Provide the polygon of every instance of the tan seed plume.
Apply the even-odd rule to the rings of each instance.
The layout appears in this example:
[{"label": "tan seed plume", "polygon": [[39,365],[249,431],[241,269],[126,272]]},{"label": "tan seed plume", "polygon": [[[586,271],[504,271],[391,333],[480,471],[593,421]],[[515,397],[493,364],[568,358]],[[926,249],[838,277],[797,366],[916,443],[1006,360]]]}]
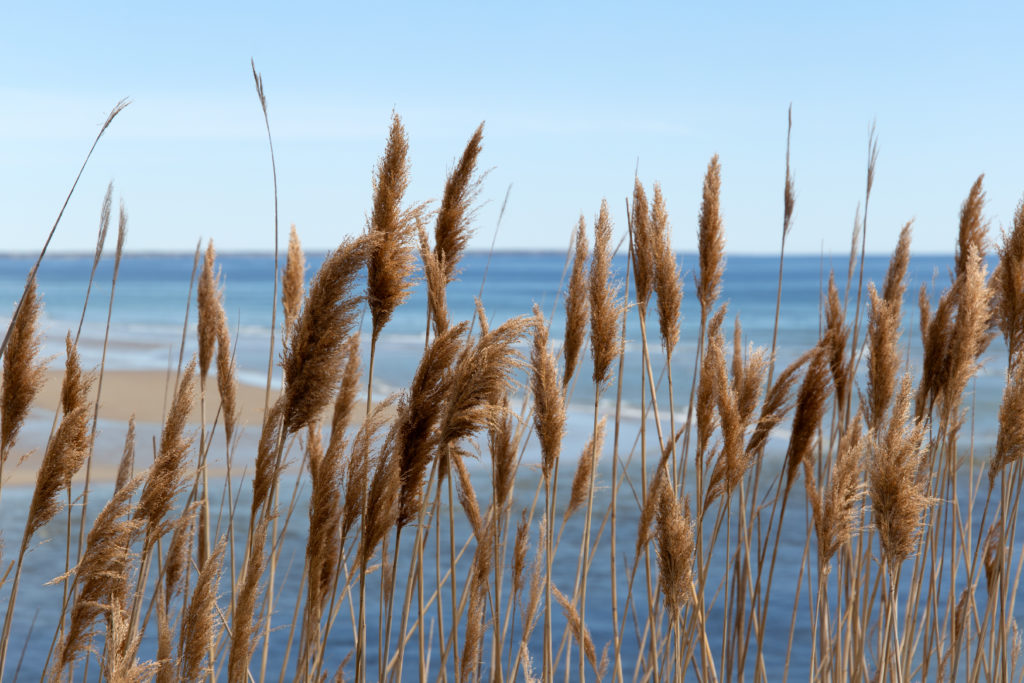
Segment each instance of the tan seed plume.
[{"label": "tan seed plume", "polygon": [[606,201],[603,199],[595,225],[594,249],[589,268],[589,289],[591,332],[591,346],[593,362],[593,382],[602,389],[611,378],[611,369],[621,350],[622,341],[619,335],[618,323],[624,309],[619,299],[619,287],[612,282],[611,267],[611,240],[612,226]]},{"label": "tan seed plume", "polygon": [[282,301],[284,317],[284,328],[286,332],[291,330],[299,313],[304,293],[306,267],[304,254],[294,223],[290,229],[288,248],[285,268],[282,274]]},{"label": "tan seed plume", "polygon": [[154,542],[159,534],[161,523],[170,510],[182,486],[187,455],[193,440],[183,434],[193,405],[196,360],[193,356],[184,370],[181,380],[163,426],[159,448],[140,496],[135,512],[135,518],[145,521],[147,544]]},{"label": "tan seed plume", "polygon": [[579,459],[570,490],[570,496],[565,511],[563,519],[566,520],[585,503],[592,476],[596,468],[603,447],[607,417],[602,417],[598,424],[595,432],[588,440]]},{"label": "tan seed plume", "polygon": [[957,278],[962,277],[966,270],[970,253],[973,248],[984,261],[987,243],[987,233],[989,225],[983,215],[984,206],[986,199],[983,187],[984,173],[974,181],[967,197],[961,205],[955,265],[955,274]]},{"label": "tan seed plume", "polygon": [[438,444],[437,425],[441,415],[441,408],[448,393],[452,377],[452,367],[463,347],[464,335],[468,332],[469,324],[464,322],[441,333],[434,338],[424,353],[408,390],[399,402],[397,418],[394,425],[395,446],[399,454],[401,489],[398,525],[403,527],[417,518],[422,504],[424,480]]},{"label": "tan seed plume", "polygon": [[362,515],[366,507],[366,500],[372,462],[371,451],[376,447],[382,429],[387,423],[387,411],[393,402],[392,398],[377,404],[363,422],[354,438],[346,470],[345,493],[342,516],[341,541],[343,542]]},{"label": "tan seed plume", "polygon": [[[826,329],[824,337],[837,402],[845,401],[849,368],[846,361],[845,351],[850,331],[849,327],[845,322],[845,312],[835,283],[834,272],[830,271],[825,312],[826,316]],[[841,402],[839,408],[843,407]]]},{"label": "tan seed plume", "polygon": [[657,553],[660,575],[659,585],[665,598],[665,606],[670,620],[678,619],[683,606],[692,600],[692,575],[695,547],[693,522],[689,510],[689,500],[681,504],[667,479],[663,479],[660,490],[657,518]]},{"label": "tan seed plume", "polygon": [[283,394],[285,398],[283,413],[287,433],[294,433],[311,423],[333,398],[339,381],[345,341],[356,321],[362,297],[352,294],[356,279],[376,239],[365,237],[347,239],[326,259],[312,282],[302,310],[285,345],[281,362],[286,382]]},{"label": "tan seed plume", "polygon": [[1024,386],[1024,364],[1016,363],[1011,370],[1007,379],[999,412],[999,426],[995,452],[989,463],[989,483],[994,485],[995,478],[1009,465],[1019,460],[1024,454]]},{"label": "tan seed plume", "polygon": [[587,278],[587,261],[589,248],[586,233],[586,221],[581,214],[577,228],[574,243],[574,255],[570,278],[565,298],[565,310],[566,318],[563,349],[564,369],[563,380],[563,392],[576,370],[585,335],[589,309]]},{"label": "tan seed plume", "polygon": [[92,381],[83,375],[76,347],[69,333],[66,339],[67,356],[65,376],[61,390],[63,415],[56,432],[46,447],[37,476],[37,482],[30,506],[23,545],[40,528],[52,519],[63,507],[58,498],[60,491],[70,488],[72,479],[84,463],[89,451],[89,418],[90,408],[88,396]]},{"label": "tan seed plume", "polygon": [[819,343],[809,361],[806,374],[798,392],[790,440],[786,455],[786,479],[785,490],[789,491],[805,459],[810,457],[815,441],[817,432],[825,411],[830,390],[829,377],[829,369],[825,347]]},{"label": "tan seed plume", "polygon": [[629,226],[631,241],[632,272],[634,280],[636,300],[642,315],[646,314],[648,303],[654,288],[654,255],[652,229],[647,198],[639,178],[634,179],[633,203]]},{"label": "tan seed plume", "polygon": [[871,461],[867,472],[874,524],[878,531],[883,556],[893,567],[897,567],[915,550],[921,531],[921,515],[933,501],[927,494],[927,481],[921,463],[924,452],[923,438],[926,426],[919,420],[910,418],[911,379],[909,374],[904,376],[899,392],[894,403],[889,424],[873,438]]},{"label": "tan seed plume", "polygon": [[427,287],[428,309],[435,336],[439,336],[446,332],[450,326],[447,303],[447,289],[446,268],[443,255],[439,257],[430,247],[426,233],[422,226],[419,228],[420,252]]},{"label": "tan seed plume", "polygon": [[747,443],[747,451],[748,457],[754,457],[761,452],[769,437],[772,430],[779,425],[793,406],[791,398],[792,390],[799,378],[798,370],[818,352],[815,348],[795,360],[780,374],[766,394],[756,426]]},{"label": "tan seed plume", "polygon": [[448,175],[435,226],[435,252],[438,263],[442,264],[446,282],[452,281],[456,276],[456,269],[473,231],[471,225],[476,213],[472,205],[479,193],[483,178],[476,170],[478,158],[482,149],[483,123],[481,123],[470,138],[458,162]]},{"label": "tan seed plume", "polygon": [[200,570],[193,593],[182,619],[183,626],[179,656],[181,663],[181,681],[198,681],[209,673],[213,668],[214,663],[207,661],[211,653],[210,646],[215,633],[217,609],[217,591],[223,564],[223,558],[227,540],[222,537]]},{"label": "tan seed plume", "polygon": [[840,440],[828,483],[823,496],[813,482],[813,468],[809,460],[804,461],[806,488],[818,541],[818,554],[820,566],[826,566],[835,554],[857,531],[856,524],[860,514],[860,502],[865,494],[865,486],[861,480],[862,462],[868,439],[861,428],[861,421],[859,413]]},{"label": "tan seed plume", "polygon": [[237,367],[234,359],[227,320],[222,301],[218,300],[220,308],[218,319],[216,364],[217,372],[217,386],[221,401],[221,410],[227,444],[231,442],[237,422],[239,408],[237,404]]},{"label": "tan seed plume", "polygon": [[1011,365],[1016,363],[1021,353],[1024,327],[1024,198],[1018,204],[1014,213],[1013,224],[1009,233],[1004,233],[1001,245],[998,250],[999,258],[999,265],[993,273],[994,303],[997,322],[1006,342]]},{"label": "tan seed plume", "polygon": [[562,438],[565,432],[565,408],[555,359],[548,346],[548,330],[539,308],[535,306],[534,311],[537,320],[534,326],[534,337],[531,356],[531,385],[534,401],[533,419],[541,450],[543,477],[548,481],[560,453]]},{"label": "tan seed plume", "polygon": [[374,195],[373,210],[367,229],[368,233],[376,237],[367,259],[367,300],[372,318],[372,339],[374,343],[398,306],[406,300],[412,285],[411,277],[414,261],[412,244],[419,215],[422,210],[421,205],[403,209],[401,205],[409,182],[408,141],[405,131],[397,114],[393,114],[391,127],[385,151],[377,166],[373,182]]},{"label": "tan seed plume", "polygon": [[133,476],[135,452],[135,416],[133,412],[129,419],[128,430],[125,439],[125,443],[115,479],[115,492],[120,491],[129,481]]},{"label": "tan seed plume", "polygon": [[[109,614],[115,604],[123,604],[127,598],[129,573],[134,557],[131,548],[132,542],[142,527],[141,521],[130,518],[131,498],[144,479],[140,476],[126,482],[120,486],[98,514],[88,534],[83,554],[73,572],[78,576],[78,589],[71,608],[69,624],[60,651],[57,674],[61,674],[67,666],[89,652],[90,644],[96,634],[96,623],[99,618]],[[70,573],[58,579],[66,580]]]},{"label": "tan seed plume", "polygon": [[44,383],[45,363],[38,359],[41,342],[41,337],[37,329],[37,323],[42,307],[37,295],[35,276],[31,274],[17,315],[11,323],[8,344],[3,357],[3,383],[0,389],[0,463],[5,462],[35,397]]},{"label": "tan seed plume", "polygon": [[714,155],[708,165],[704,181],[702,201],[698,221],[699,276],[696,283],[697,298],[700,303],[702,318],[706,319],[714,302],[718,298],[724,266],[724,231],[720,208],[721,172],[718,155]]},{"label": "tan seed plume", "polygon": [[198,319],[197,331],[198,335],[200,382],[204,385],[214,354],[220,320],[219,311],[223,309],[220,301],[222,294],[219,287],[219,278],[214,269],[216,256],[212,240],[210,240],[203,259],[203,263],[197,287]]},{"label": "tan seed plume", "polygon": [[670,230],[667,212],[660,185],[655,182],[653,202],[651,208],[651,229],[654,265],[654,287],[657,297],[660,330],[663,346],[669,359],[679,340],[680,332],[680,311],[683,295],[678,263],[671,246]]}]

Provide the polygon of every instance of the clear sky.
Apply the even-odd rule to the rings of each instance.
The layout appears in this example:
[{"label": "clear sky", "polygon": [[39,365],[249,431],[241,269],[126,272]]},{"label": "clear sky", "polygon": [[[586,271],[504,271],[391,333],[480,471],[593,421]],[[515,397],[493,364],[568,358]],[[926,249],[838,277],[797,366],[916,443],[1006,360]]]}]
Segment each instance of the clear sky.
[{"label": "clear sky", "polygon": [[292,3],[247,2],[231,6],[179,0],[173,3],[6,3],[0,16],[0,218],[5,251],[37,251],[90,143],[111,106],[125,95],[133,101],[104,137],[65,216],[54,250],[91,250],[104,188],[112,178],[131,215],[129,249],[190,251],[199,237],[213,237],[220,250],[272,250],[273,209],[269,155],[250,70],[250,56],[263,74],[277,154],[282,235],[295,222],[308,249],[326,249],[363,228],[371,199],[371,170],[383,149],[392,109],[401,115],[410,137],[411,201],[439,197],[447,170],[480,120],[486,120],[482,165],[492,169],[484,189],[474,248],[488,248],[506,187],[513,188],[497,244],[501,249],[564,249],[580,212],[592,219],[603,196],[609,198],[619,233],[625,230],[624,205],[636,166],[644,183],[662,182],[672,222],[675,247],[693,250],[701,180],[711,154],[721,154],[727,249],[733,253],[775,253],[779,247],[787,106],[793,102],[792,164],[798,200],[789,249],[795,252],[845,254],[858,201],[862,201],[868,129],[875,120],[881,147],[867,235],[868,251],[889,252],[902,223],[914,217],[916,251],[950,251],[954,246],[959,205],[977,175],[984,172],[994,230],[1007,224],[1024,190],[1023,53],[1019,39],[1024,11],[1018,3],[731,3]]}]

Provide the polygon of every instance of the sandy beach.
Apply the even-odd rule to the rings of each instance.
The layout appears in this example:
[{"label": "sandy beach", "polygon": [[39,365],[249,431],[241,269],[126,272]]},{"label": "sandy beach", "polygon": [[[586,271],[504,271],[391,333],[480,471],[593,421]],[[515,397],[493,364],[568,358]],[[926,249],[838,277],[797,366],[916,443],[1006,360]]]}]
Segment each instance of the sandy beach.
[{"label": "sandy beach", "polygon": [[[101,391],[99,414],[100,426],[92,463],[91,478],[98,481],[112,481],[116,475],[129,419],[134,415],[136,422],[136,469],[144,468],[151,462],[153,449],[172,397],[174,374],[156,371],[130,371],[117,370],[104,372],[102,388],[97,381],[93,385],[90,401],[96,401],[97,390]],[[47,372],[45,384],[34,401],[32,417],[28,420],[4,469],[4,486],[23,486],[33,484],[53,417],[59,409],[63,371],[52,370]],[[236,451],[236,463],[251,462],[264,411],[265,389],[239,383],[237,391],[239,441]],[[209,458],[210,476],[217,476],[224,473],[224,452],[222,431],[218,428]],[[214,376],[208,378],[206,409],[207,429],[216,414],[219,401]],[[353,408],[352,420],[360,421],[365,414],[365,405],[358,400]],[[197,397],[190,419],[194,427],[200,424],[200,402]],[[271,390],[270,402],[276,400],[280,392]],[[84,469],[76,479],[84,479]]]}]

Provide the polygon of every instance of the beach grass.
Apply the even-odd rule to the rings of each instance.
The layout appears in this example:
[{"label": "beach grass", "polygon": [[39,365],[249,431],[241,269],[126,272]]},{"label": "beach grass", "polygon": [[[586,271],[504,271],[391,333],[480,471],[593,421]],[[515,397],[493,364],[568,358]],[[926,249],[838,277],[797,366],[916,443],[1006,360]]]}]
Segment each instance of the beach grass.
[{"label": "beach grass", "polygon": [[[942,292],[919,292],[921,367],[911,367],[903,326],[911,225],[899,232],[884,282],[864,282],[864,237],[879,147],[869,139],[864,207],[853,234],[845,292],[831,273],[821,293],[819,340],[785,368],[775,363],[784,255],[796,200],[787,150],[778,289],[764,297],[777,311],[770,347],[748,346],[737,317],[730,332],[720,284],[727,268],[719,157],[709,160],[695,226],[699,251],[690,292],[670,240],[669,213],[658,185],[630,187],[624,231],[616,229],[608,202],[573,227],[562,301],[548,316],[538,308],[494,325],[481,299],[471,320],[454,320],[446,298],[473,229],[483,125],[456,158],[437,206],[406,200],[408,139],[396,113],[373,179],[374,196],[365,231],[341,241],[308,283],[298,233],[293,227],[284,266],[278,266],[275,169],[275,282],[266,391],[240,387],[212,242],[193,262],[198,327],[186,325],[151,465],[137,466],[134,419],[124,422],[124,452],[102,486],[95,437],[101,393],[120,390],[116,373],[83,371],[70,330],[59,396],[49,388],[54,417],[46,448],[19,468],[19,431],[47,379],[40,343],[36,261],[5,337],[0,395],[0,477],[7,487],[34,486],[22,536],[5,538],[1,579],[7,604],[0,641],[0,678],[17,676],[23,633],[50,643],[40,679],[121,681],[436,680],[780,681],[796,671],[814,681],[1022,680],[1021,635],[1014,617],[1024,552],[1014,545],[1024,472],[1024,203],[997,246],[993,268],[981,177],[969,190],[961,210],[954,268]],[[372,378],[377,338],[415,285],[427,288],[422,356],[407,388],[375,401]],[[62,607],[56,622],[27,625],[17,600],[25,562],[43,529],[64,547],[64,566],[47,576]],[[971,385],[998,335],[1005,341],[1007,364],[995,449],[980,460],[973,451]],[[594,402],[589,438],[580,455],[565,453],[566,410],[574,395]],[[251,470],[234,467],[244,423],[240,396],[259,439]],[[640,375],[640,421],[621,416],[623,373]],[[774,584],[796,586],[790,621],[769,619]],[[672,378],[671,361],[683,338],[695,349],[692,376]],[[793,525],[805,533],[801,559],[780,560],[780,542]],[[366,311],[372,319],[369,366],[361,367],[358,318]],[[109,192],[103,204],[95,261],[99,261],[112,210]],[[682,296],[697,297],[699,320],[680,321]],[[121,205],[115,263],[121,260],[129,218]],[[593,619],[611,619],[610,640],[594,640]],[[553,315],[566,321],[561,345],[548,339]],[[305,546],[295,567],[282,551],[298,537]],[[263,83],[253,67],[257,89],[269,136],[271,129]],[[626,277],[610,267],[617,248],[628,253]],[[640,344],[639,367],[626,366],[627,341]],[[213,471],[208,454],[223,443],[225,468]],[[764,457],[771,442],[785,455],[777,467]],[[198,355],[185,357],[185,337],[195,333]],[[281,364],[282,390],[271,391],[271,371]],[[626,339],[629,316],[639,324],[640,339]],[[106,319],[116,305],[116,264]],[[537,468],[523,462],[529,450],[539,453]]]}]

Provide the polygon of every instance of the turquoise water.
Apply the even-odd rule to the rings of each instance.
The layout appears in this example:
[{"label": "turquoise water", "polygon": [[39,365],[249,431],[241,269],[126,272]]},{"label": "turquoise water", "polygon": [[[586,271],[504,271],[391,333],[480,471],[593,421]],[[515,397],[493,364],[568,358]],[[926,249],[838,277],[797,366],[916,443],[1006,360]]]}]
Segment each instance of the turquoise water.
[{"label": "turquoise water", "polygon": [[[114,369],[164,370],[177,364],[193,262],[192,255],[126,256],[115,292],[107,366]],[[474,297],[480,294],[492,323],[529,313],[534,302],[554,318],[550,337],[558,345],[564,327],[560,296],[566,263],[563,253],[469,253],[463,261],[461,277],[448,289],[452,320],[469,319],[474,313]],[[225,305],[238,345],[236,354],[241,380],[260,386],[265,380],[271,331],[270,314],[274,266],[272,256],[223,254],[218,259],[225,282]],[[16,658],[24,645],[26,654],[20,674],[26,681],[38,677],[60,605],[60,588],[41,585],[64,570],[62,542],[63,523],[55,522],[37,536],[37,544],[29,554],[17,609],[18,625],[10,647]],[[800,256],[786,258],[779,323],[778,358],[784,365],[815,343],[820,330],[819,299],[830,268],[834,268],[841,293],[846,285],[846,255],[835,259]],[[729,305],[728,331],[735,313],[743,324],[744,341],[763,347],[771,345],[778,266],[777,257],[736,256],[728,258],[721,299]],[[92,256],[88,257],[52,256],[43,263],[38,276],[45,307],[44,324],[48,339],[45,351],[62,363],[64,333],[77,328]],[[406,385],[423,349],[425,297],[418,286],[386,327],[379,344],[374,389],[380,398]],[[771,632],[764,655],[769,672],[782,671],[797,582],[795,578],[807,540],[804,515],[797,511],[786,517],[768,620]],[[1005,368],[1004,353],[998,340],[973,387],[973,434],[978,453],[983,456],[995,440],[997,413]],[[275,625],[291,623],[304,551],[307,490],[300,480],[295,513],[282,547]],[[940,289],[947,283],[952,256],[917,256],[910,263],[903,339],[911,366],[920,367],[917,291],[921,284]],[[684,288],[682,339],[673,357],[678,425],[684,422],[699,317],[690,273],[697,257],[683,254]],[[622,387],[623,428],[619,453],[631,452],[640,422],[640,334],[635,310],[630,312]],[[568,489],[573,463],[591,430],[593,399],[588,366],[584,362],[573,397],[565,443],[562,485]],[[86,366],[98,364],[102,345],[112,263],[105,258],[98,272],[80,346]],[[21,291],[31,259],[0,257],[0,313],[8,315]],[[19,539],[30,490],[5,489],[0,508],[0,523],[8,549]],[[565,592],[572,590],[581,520],[576,514],[567,524],[554,580]],[[619,577],[626,575],[623,553],[631,556],[638,511],[631,493],[623,489],[619,513]],[[608,597],[592,592],[586,617],[599,651],[612,635]],[[516,489],[515,511],[530,505],[538,482],[536,447],[529,443]],[[807,679],[808,629],[802,619],[796,627],[792,678]],[[601,539],[591,574],[591,586],[610,586],[610,559],[606,533]],[[605,510],[609,503],[611,433],[599,470],[596,510]],[[346,610],[330,641],[337,665],[353,645]],[[98,448],[119,451],[125,425],[101,422]],[[257,434],[252,427],[243,435],[236,458],[241,468],[252,464]],[[273,681],[282,667],[280,645],[287,637],[287,628],[275,634],[267,665]],[[487,500],[489,463],[485,456],[472,470],[479,496]],[[779,466],[788,422],[783,424],[767,457],[768,474]],[[888,258],[867,256],[864,281],[883,279]],[[712,608],[707,626],[714,652],[721,639],[724,615]],[[623,662],[630,671],[636,658],[636,641],[629,624]],[[26,429],[45,434],[52,416],[35,415]],[[146,446],[156,434],[158,425],[140,425],[139,445]],[[193,304],[185,348],[186,358],[195,348]],[[656,372],[665,363],[659,342],[651,340]],[[600,410],[613,418],[615,393],[609,391]],[[720,577],[725,557],[714,558],[710,575]],[[639,615],[647,613],[642,590],[634,605]],[[110,488],[98,485],[92,499],[105,500]],[[309,254],[310,277],[324,256]],[[152,637],[142,643],[144,657],[156,650]],[[667,394],[663,385],[658,403],[667,411]],[[457,530],[460,542],[470,533],[464,524]],[[224,455],[215,448],[209,457],[216,464]],[[625,272],[625,258],[615,260],[620,276]],[[460,576],[465,576],[469,555],[460,562]],[[657,324],[653,310],[649,322],[653,337]],[[370,671],[375,667],[375,649],[369,652]],[[140,447],[140,467],[145,463],[146,447]],[[247,510],[245,486],[239,510]],[[27,625],[35,618],[36,628],[29,637]],[[409,660],[407,674],[415,671],[415,660]],[[637,456],[630,471],[639,476]],[[377,623],[373,606],[367,623]],[[447,538],[442,544],[443,557],[447,557]],[[565,627],[558,614],[556,630]]]}]

